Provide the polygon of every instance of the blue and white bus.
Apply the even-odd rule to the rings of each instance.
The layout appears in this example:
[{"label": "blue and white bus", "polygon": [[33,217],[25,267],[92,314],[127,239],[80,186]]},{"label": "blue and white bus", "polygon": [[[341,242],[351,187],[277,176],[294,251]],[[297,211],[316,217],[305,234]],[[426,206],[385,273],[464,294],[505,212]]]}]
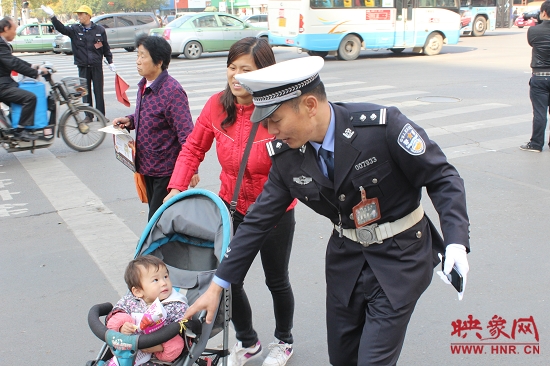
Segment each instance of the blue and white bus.
[{"label": "blue and white bus", "polygon": [[355,60],[362,49],[389,49],[396,53],[400,53],[406,48],[412,48],[413,52],[434,55],[440,53],[443,44],[458,44],[460,32],[459,0],[268,0],[269,42],[275,46],[291,46],[300,48],[310,54],[319,56],[334,55],[343,60]]},{"label": "blue and white bus", "polygon": [[486,30],[494,31],[496,26],[497,0],[461,0],[461,7],[460,11],[461,15],[461,34],[476,36],[481,36],[485,34]]},{"label": "blue and white bus", "polygon": [[483,36],[487,30],[493,31],[497,28],[509,28],[514,24],[513,7],[511,0],[461,0],[461,7],[460,11],[461,17],[461,34],[476,36]]}]

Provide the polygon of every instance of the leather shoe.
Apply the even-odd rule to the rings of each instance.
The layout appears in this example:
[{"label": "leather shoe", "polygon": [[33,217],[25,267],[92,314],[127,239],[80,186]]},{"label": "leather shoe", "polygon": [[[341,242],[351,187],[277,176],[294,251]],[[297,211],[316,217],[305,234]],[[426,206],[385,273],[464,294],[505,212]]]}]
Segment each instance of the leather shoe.
[{"label": "leather shoe", "polygon": [[18,140],[27,142],[36,140],[37,138],[38,140],[38,136],[30,133],[30,132],[25,129],[21,129],[21,130],[18,129],[14,131],[14,138]]}]

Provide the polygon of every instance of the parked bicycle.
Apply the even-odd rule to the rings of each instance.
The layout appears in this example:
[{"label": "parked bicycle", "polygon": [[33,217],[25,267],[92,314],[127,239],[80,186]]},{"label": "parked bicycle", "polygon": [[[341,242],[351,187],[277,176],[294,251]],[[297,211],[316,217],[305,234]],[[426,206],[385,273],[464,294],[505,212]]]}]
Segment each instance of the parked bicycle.
[{"label": "parked bicycle", "polygon": [[[50,65],[42,65],[48,70],[47,74],[42,75],[51,88],[47,100],[47,108],[49,115],[44,125],[37,125],[26,127],[30,133],[39,137],[35,140],[29,141],[21,141],[14,137],[14,129],[11,122],[12,113],[11,108],[0,108],[0,144],[9,152],[39,149],[51,146],[55,139],[55,135],[61,136],[68,146],[77,151],[90,151],[99,146],[105,138],[105,133],[97,131],[101,128],[106,126],[107,120],[100,111],[82,102],[81,98],[88,93],[86,78],[68,77],[63,78],[58,82],[54,82],[52,74],[57,71]],[[67,104],[67,109],[61,116],[57,126],[57,106]]]}]

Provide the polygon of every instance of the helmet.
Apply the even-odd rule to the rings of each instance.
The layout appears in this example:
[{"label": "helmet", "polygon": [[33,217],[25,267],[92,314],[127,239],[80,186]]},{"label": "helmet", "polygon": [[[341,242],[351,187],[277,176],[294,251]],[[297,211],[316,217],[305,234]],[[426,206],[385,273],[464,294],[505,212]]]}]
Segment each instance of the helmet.
[{"label": "helmet", "polygon": [[77,13],[86,13],[90,15],[91,16],[93,15],[90,7],[86,5],[82,5],[74,12]]}]

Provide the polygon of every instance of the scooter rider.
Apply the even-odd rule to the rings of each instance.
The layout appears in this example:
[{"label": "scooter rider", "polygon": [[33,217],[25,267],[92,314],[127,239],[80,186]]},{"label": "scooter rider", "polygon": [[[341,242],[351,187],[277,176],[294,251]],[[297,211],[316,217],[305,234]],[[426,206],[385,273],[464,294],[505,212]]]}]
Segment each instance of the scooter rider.
[{"label": "scooter rider", "polygon": [[34,116],[36,104],[36,95],[28,91],[19,88],[17,83],[11,76],[12,70],[28,77],[37,78],[40,74],[44,74],[48,72],[45,68],[30,64],[13,55],[11,45],[7,42],[11,42],[15,38],[17,25],[10,17],[4,17],[0,22],[0,101],[9,104],[13,103],[20,104],[22,107],[18,128],[14,130],[14,137],[22,141],[28,141],[35,140],[39,137],[24,129],[28,126],[34,125]]}]

